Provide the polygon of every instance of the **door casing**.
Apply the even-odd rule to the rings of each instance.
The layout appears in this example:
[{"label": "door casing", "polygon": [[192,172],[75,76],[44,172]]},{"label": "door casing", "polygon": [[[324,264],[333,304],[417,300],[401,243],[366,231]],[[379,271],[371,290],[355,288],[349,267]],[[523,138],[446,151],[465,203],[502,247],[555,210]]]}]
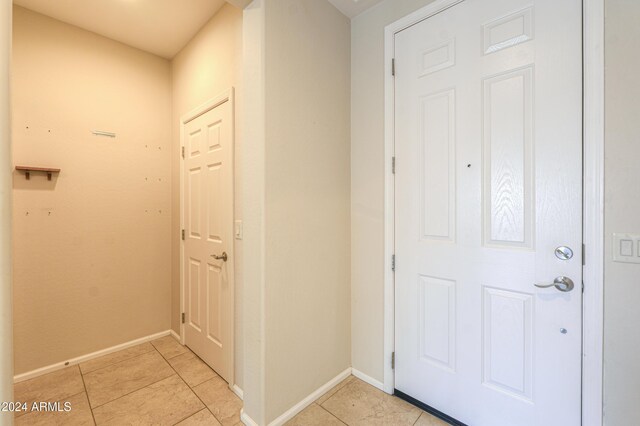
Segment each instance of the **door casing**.
[{"label": "door casing", "polygon": [[[185,125],[189,122],[228,101],[231,109],[232,153],[235,145],[235,111],[234,88],[231,87],[208,101],[185,114],[180,118],[180,147],[181,151],[185,147],[184,132]],[[231,335],[230,344],[226,347],[230,353],[228,357],[231,363],[230,368],[231,375],[229,382],[229,387],[236,394],[235,382],[235,274],[232,274],[229,279],[230,294],[231,298],[230,314],[232,321],[230,337]],[[185,242],[181,237],[180,242],[180,305],[181,313],[185,313],[185,284],[184,280]],[[184,163],[182,156],[180,159],[180,229],[185,230],[185,224],[184,209],[185,205],[184,182]],[[181,344],[185,345],[185,324],[180,322],[180,340]],[[234,170],[232,180],[231,196],[235,205],[235,168]],[[229,254],[231,259],[235,259],[235,242],[229,246]],[[235,217],[235,208],[234,210],[234,216],[228,225],[233,229]],[[229,266],[235,269],[235,264]]]},{"label": "door casing", "polygon": [[[582,0],[583,6],[583,214],[583,242],[585,247],[583,273],[583,317],[582,390],[582,425],[587,426],[603,426],[603,390],[604,258],[604,33],[604,0]],[[394,351],[394,313],[395,309],[394,286],[394,273],[392,266],[395,243],[394,227],[395,219],[395,203],[393,161],[395,153],[394,128],[394,77],[392,73],[392,61],[394,57],[394,40],[395,34],[444,10],[468,0],[437,0],[385,27],[384,64],[385,88],[385,138],[384,255],[384,391],[390,394],[394,393],[394,374],[392,366],[392,355]]]}]

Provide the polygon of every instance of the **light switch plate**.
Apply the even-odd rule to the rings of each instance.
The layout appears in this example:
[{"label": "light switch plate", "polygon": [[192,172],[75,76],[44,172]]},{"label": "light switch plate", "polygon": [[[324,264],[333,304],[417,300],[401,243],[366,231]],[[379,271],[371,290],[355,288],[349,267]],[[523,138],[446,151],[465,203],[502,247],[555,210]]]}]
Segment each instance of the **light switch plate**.
[{"label": "light switch plate", "polygon": [[616,262],[631,263],[636,263],[640,264],[640,234],[615,233],[613,236],[613,251],[613,260]]},{"label": "light switch plate", "polygon": [[242,240],[243,236],[243,224],[241,220],[236,220],[234,223],[234,235],[236,240]]}]

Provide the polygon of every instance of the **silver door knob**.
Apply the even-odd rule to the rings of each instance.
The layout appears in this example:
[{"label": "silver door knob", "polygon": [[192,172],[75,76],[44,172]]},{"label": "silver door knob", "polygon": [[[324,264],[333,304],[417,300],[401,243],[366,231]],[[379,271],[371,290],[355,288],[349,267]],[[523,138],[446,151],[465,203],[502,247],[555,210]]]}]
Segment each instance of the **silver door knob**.
[{"label": "silver door knob", "polygon": [[228,258],[228,256],[226,252],[223,252],[222,255],[212,255],[210,256],[217,260],[222,260],[225,262],[227,262]]},{"label": "silver door knob", "polygon": [[549,284],[535,284],[536,287],[543,288],[547,288],[554,287],[558,290],[562,292],[568,292],[574,289],[575,286],[573,281],[569,278],[564,276],[560,276],[555,279],[553,283]]}]

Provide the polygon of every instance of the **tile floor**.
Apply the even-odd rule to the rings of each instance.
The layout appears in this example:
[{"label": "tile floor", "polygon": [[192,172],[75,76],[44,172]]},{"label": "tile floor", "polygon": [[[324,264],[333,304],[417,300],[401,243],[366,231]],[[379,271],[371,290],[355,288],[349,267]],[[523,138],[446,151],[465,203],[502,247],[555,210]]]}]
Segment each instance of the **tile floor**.
[{"label": "tile floor", "polygon": [[[187,348],[181,345],[171,336],[139,345],[23,382],[15,384],[15,401],[26,402],[29,408],[33,402],[71,402],[71,412],[50,412],[40,411],[16,413],[15,425],[182,425],[241,425],[239,414],[243,402],[229,389],[228,384]],[[413,406],[386,394],[354,377],[350,376],[328,392],[286,424],[291,426],[338,425],[397,425],[442,426],[446,424]]]}]

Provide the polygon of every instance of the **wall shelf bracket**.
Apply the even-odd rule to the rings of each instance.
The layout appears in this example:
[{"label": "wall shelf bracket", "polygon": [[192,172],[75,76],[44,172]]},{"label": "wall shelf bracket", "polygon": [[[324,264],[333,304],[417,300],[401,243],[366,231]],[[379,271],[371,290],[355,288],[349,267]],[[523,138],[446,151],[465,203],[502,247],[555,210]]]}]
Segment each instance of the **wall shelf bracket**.
[{"label": "wall shelf bracket", "polygon": [[52,175],[55,173],[59,173],[61,169],[55,168],[36,167],[26,166],[16,166],[15,169],[25,173],[25,179],[29,180],[32,172],[37,172],[46,173],[49,181],[52,180]]}]

